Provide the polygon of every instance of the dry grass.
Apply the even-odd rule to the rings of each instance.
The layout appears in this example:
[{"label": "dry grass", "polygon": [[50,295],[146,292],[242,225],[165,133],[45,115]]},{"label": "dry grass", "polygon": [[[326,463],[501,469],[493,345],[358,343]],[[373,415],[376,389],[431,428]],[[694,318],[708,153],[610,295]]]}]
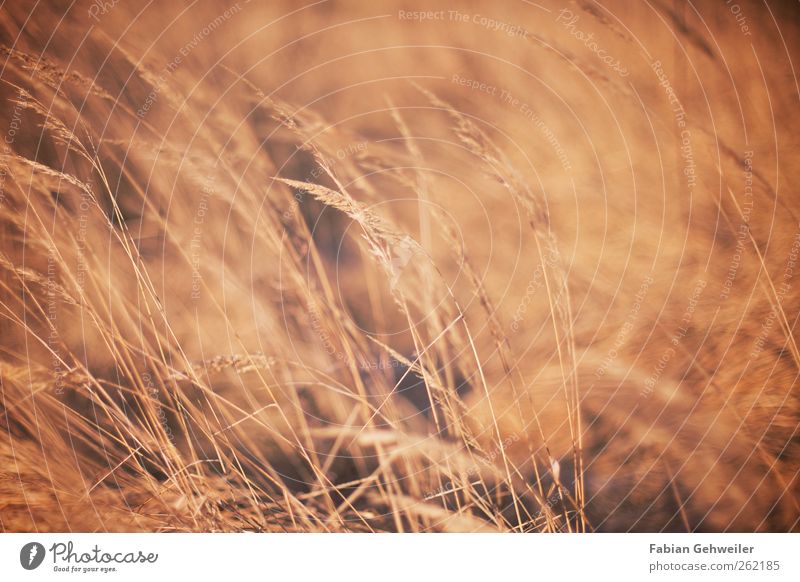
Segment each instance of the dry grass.
[{"label": "dry grass", "polygon": [[[127,3],[65,7],[19,2],[1,7],[3,133],[0,249],[0,529],[7,531],[796,531],[800,526],[800,458],[797,331],[800,228],[797,212],[797,63],[800,22],[794,5],[741,3],[752,35],[745,35],[726,6],[570,2],[572,29],[557,4],[460,5],[470,19],[437,21],[417,22],[399,17],[405,5],[325,2],[303,8],[290,3],[139,7]],[[603,63],[577,29],[625,66],[624,75]],[[472,17],[487,15],[527,30],[510,36]],[[452,76],[487,84],[472,90]]]}]

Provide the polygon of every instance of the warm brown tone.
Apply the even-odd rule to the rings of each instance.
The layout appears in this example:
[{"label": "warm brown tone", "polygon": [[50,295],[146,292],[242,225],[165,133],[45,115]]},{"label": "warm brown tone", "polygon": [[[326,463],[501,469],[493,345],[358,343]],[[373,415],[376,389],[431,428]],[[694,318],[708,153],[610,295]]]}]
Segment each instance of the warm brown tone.
[{"label": "warm brown tone", "polygon": [[0,529],[7,531],[630,531],[790,531],[798,528],[800,458],[797,324],[800,285],[799,158],[798,13],[795,3],[582,2],[418,3],[433,13],[420,22],[411,3],[367,2],[203,2],[197,4],[120,2],[6,2],[2,8],[0,264]]}]

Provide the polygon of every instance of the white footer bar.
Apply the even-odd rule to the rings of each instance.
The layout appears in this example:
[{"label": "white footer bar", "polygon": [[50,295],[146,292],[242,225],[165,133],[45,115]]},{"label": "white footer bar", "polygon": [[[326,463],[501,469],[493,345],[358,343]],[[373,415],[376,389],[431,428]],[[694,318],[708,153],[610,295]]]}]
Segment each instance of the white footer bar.
[{"label": "white footer bar", "polygon": [[325,582],[381,580],[420,582],[431,580],[477,581],[504,580],[588,580],[597,578],[619,580],[730,580],[800,581],[800,534],[587,534],[583,535],[511,534],[0,534],[0,580],[79,580],[138,581],[193,576],[200,580],[237,580],[258,575],[258,580],[321,580]]}]

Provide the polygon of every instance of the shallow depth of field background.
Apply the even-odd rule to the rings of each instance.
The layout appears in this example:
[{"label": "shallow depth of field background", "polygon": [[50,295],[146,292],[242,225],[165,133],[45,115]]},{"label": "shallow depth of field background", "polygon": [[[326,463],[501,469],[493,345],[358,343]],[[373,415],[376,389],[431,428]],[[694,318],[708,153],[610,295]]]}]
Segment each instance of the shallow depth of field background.
[{"label": "shallow depth of field background", "polygon": [[800,526],[800,420],[798,332],[800,245],[798,132],[800,12],[794,2],[315,2],[212,1],[173,3],[97,2],[7,2],[0,7],[0,170],[0,530],[12,531],[796,531]]}]

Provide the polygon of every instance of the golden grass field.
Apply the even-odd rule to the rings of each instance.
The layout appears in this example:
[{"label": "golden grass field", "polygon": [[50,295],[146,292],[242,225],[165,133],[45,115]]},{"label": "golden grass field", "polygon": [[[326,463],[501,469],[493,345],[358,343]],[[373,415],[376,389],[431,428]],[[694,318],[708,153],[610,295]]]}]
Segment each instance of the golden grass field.
[{"label": "golden grass field", "polygon": [[0,6],[0,133],[0,531],[518,531],[800,531],[800,414],[798,328],[800,297],[799,119],[800,10],[796,2],[571,1],[445,2],[176,2],[23,0]]}]

